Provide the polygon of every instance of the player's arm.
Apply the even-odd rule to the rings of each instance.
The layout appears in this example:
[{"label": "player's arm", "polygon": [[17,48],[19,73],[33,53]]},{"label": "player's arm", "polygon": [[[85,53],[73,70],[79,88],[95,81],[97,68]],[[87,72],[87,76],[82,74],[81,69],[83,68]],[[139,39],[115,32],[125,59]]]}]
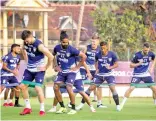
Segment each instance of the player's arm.
[{"label": "player's arm", "polygon": [[118,61],[117,61],[111,66],[109,66],[110,71],[112,69],[114,69],[118,67]]},{"label": "player's arm", "polygon": [[7,67],[8,63],[8,58],[6,57],[1,61],[3,61],[2,68],[3,69],[14,74],[14,75],[18,75],[18,73],[16,69],[12,70]]},{"label": "player's arm", "polygon": [[84,63],[82,63],[87,73],[88,78],[91,80],[93,78],[90,72],[90,70],[89,70],[87,65],[85,61]]},{"label": "player's arm", "polygon": [[95,63],[96,75],[99,71],[98,66],[98,54],[96,54],[95,57]]},{"label": "player's arm", "polygon": [[142,64],[141,60],[139,63],[137,60],[137,55],[134,55],[134,56],[130,64],[130,68],[135,68],[141,65]]},{"label": "player's arm", "polygon": [[135,63],[131,62],[130,64],[130,68],[135,68],[141,65],[143,63],[141,62]]},{"label": "player's arm", "polygon": [[149,73],[153,73],[155,65],[156,65],[156,59],[154,54],[153,53],[152,58],[151,63],[152,61],[151,67],[149,71],[151,72]]},{"label": "player's arm", "polygon": [[83,65],[84,64],[86,60],[87,57],[86,56],[83,52],[80,51],[79,56],[81,57],[81,61]]},{"label": "player's arm", "polygon": [[54,71],[59,72],[61,72],[62,71],[60,67],[57,62],[56,52],[56,48],[55,47],[52,53],[54,57],[53,60],[53,67]]},{"label": "player's arm", "polygon": [[27,64],[28,61],[28,58],[27,53],[24,47],[24,44],[21,50],[23,57]]},{"label": "player's arm", "polygon": [[19,61],[16,68],[19,70],[20,64],[20,59]]},{"label": "player's arm", "polygon": [[114,69],[118,67],[118,61],[117,57],[115,53],[113,53],[112,56],[113,65],[111,66],[105,67],[110,70]]},{"label": "player's arm", "polygon": [[5,62],[4,61],[2,65],[2,69],[3,69],[12,73],[13,73],[13,70],[12,70],[7,67],[7,63]]},{"label": "player's arm", "polygon": [[45,45],[41,44],[38,46],[39,51],[42,52],[46,57],[47,55],[48,61],[45,67],[45,70],[47,70],[50,66],[52,64],[53,56],[47,48],[43,46]]}]

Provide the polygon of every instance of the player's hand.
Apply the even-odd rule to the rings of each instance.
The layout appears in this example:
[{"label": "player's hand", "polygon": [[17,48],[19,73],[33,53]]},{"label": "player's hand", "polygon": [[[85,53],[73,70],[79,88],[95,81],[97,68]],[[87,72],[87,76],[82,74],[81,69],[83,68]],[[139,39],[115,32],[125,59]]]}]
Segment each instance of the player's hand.
[{"label": "player's hand", "polygon": [[87,75],[88,79],[91,80],[92,80],[93,77],[92,76],[90,72],[88,72]]},{"label": "player's hand", "polygon": [[106,68],[109,70],[111,70],[111,66],[107,65]]},{"label": "player's hand", "polygon": [[154,68],[150,68],[149,70],[150,74],[153,74],[154,72]]},{"label": "player's hand", "polygon": [[80,68],[76,67],[74,67],[69,70],[73,71],[76,71]]},{"label": "player's hand", "polygon": [[138,64],[139,67],[143,62],[143,60],[140,60]]},{"label": "player's hand", "polygon": [[55,72],[62,72],[62,68],[61,70],[60,66],[55,66],[54,69]]},{"label": "player's hand", "polygon": [[98,68],[95,73],[95,75],[99,72]]},{"label": "player's hand", "polygon": [[36,70],[42,71],[46,71],[47,70],[46,66],[41,66],[36,68],[38,69]]},{"label": "player's hand", "polygon": [[19,72],[17,69],[15,69],[11,72],[16,76],[18,76]]}]

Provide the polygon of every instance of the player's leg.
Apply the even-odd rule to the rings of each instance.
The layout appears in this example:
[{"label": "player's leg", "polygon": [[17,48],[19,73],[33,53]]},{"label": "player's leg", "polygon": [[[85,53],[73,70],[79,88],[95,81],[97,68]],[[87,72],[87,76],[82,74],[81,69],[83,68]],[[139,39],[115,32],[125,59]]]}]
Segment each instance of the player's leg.
[{"label": "player's leg", "polygon": [[118,94],[115,87],[115,80],[114,76],[107,76],[109,77],[105,77],[105,79],[107,82],[112,93],[114,101],[115,102],[117,111],[120,111],[119,98]]},{"label": "player's leg", "polygon": [[44,93],[42,87],[42,86],[44,79],[45,71],[40,71],[42,72],[36,72],[35,75],[35,84],[36,82],[35,89],[37,93],[38,97],[38,98],[40,105],[40,110],[39,115],[41,116],[45,115],[45,111],[44,100]]},{"label": "player's leg", "polygon": [[67,93],[68,92],[71,104],[72,108],[71,106],[71,111],[67,114],[75,114],[76,113],[75,106],[75,95],[73,91],[73,85],[75,80],[76,74],[77,73],[68,73],[66,82],[67,86],[66,84]]},{"label": "player's leg", "polygon": [[102,104],[102,89],[103,88],[99,87],[97,89],[97,100],[98,98],[97,104],[97,108],[107,108],[107,106]]},{"label": "player's leg", "polygon": [[96,89],[93,91],[94,95],[94,100],[93,98],[92,102],[97,102],[97,97],[98,93],[97,95],[97,89]]},{"label": "player's leg", "polygon": [[32,112],[29,98],[28,88],[28,84],[25,84],[31,82],[35,79],[34,78],[31,72],[26,69],[24,72],[23,79],[23,80],[19,86],[21,90],[25,104],[25,108],[24,109],[20,114],[20,115],[24,115],[29,114]]},{"label": "player's leg", "polygon": [[[56,110],[57,112],[56,107],[58,103],[58,101],[56,97],[54,97],[53,102],[52,108],[47,112],[56,112]],[[66,86],[60,86],[60,90],[61,94],[63,93],[67,93]]]},{"label": "player's leg", "polygon": [[6,80],[2,75],[0,78],[0,95],[5,88],[6,87],[2,84],[6,84]]},{"label": "player's leg", "polygon": [[[0,85],[0,91],[1,91],[1,94],[3,90],[6,91],[4,92],[4,103],[3,106],[9,106],[7,102],[8,92],[9,92],[9,89],[6,88],[6,86],[3,85],[6,85],[8,83],[8,77],[5,76],[1,76],[1,85]],[[6,89],[5,89],[6,88]],[[5,89],[5,90],[4,89]]]},{"label": "player's leg", "polygon": [[153,92],[154,105],[155,103],[156,105],[156,87],[155,83],[152,78],[153,77],[149,76],[147,77],[143,77],[142,79],[145,83],[149,83],[154,84],[150,86],[150,87]]},{"label": "player's leg", "polygon": [[53,102],[52,108],[47,112],[56,112],[56,107],[58,103],[57,99],[58,98],[54,97]]},{"label": "player's leg", "polygon": [[75,80],[74,85],[74,86],[79,94],[84,98],[85,102],[89,105],[91,112],[96,112],[96,111],[90,101],[90,99],[88,95],[84,92],[84,88],[82,80]]},{"label": "player's leg", "polygon": [[[14,97],[15,93],[14,89],[12,88],[11,87],[10,97],[9,95],[8,104],[10,106],[14,106],[13,102],[12,101]],[[8,94],[7,93],[7,95],[8,95]]]},{"label": "player's leg", "polygon": [[4,93],[4,102],[3,106],[7,107],[8,106],[9,106],[7,98],[8,98],[8,95],[10,88],[6,88],[5,92]]},{"label": "player's leg", "polygon": [[[11,87],[10,101],[11,99],[12,101],[15,95],[15,104],[14,106],[12,102],[8,104],[16,107],[24,107],[18,103],[19,101],[20,87],[18,86],[20,85]],[[12,77],[8,77],[10,78],[9,81],[10,84],[19,84],[17,78],[14,76],[10,76]]]},{"label": "player's leg", "polygon": [[[103,77],[97,76],[95,76],[95,78],[93,80],[94,85],[90,85],[90,86],[85,92],[89,97],[91,93],[95,88],[96,90],[97,85],[104,83],[103,82]],[[85,99],[84,98],[80,101],[82,102],[75,108],[78,110],[82,109],[85,103]]]},{"label": "player's leg", "polygon": [[152,86],[150,87],[153,92],[153,95],[154,103],[156,106],[156,86]]},{"label": "player's leg", "polygon": [[17,85],[14,89],[15,93],[15,103],[14,107],[23,107],[23,106],[19,104],[20,91],[20,87],[18,86]]},{"label": "player's leg", "polygon": [[65,75],[63,73],[59,72],[54,82],[54,87],[53,87],[56,99],[57,99],[61,107],[56,113],[60,113],[59,114],[67,112],[67,108],[66,110],[62,97],[62,95],[60,91],[60,86],[65,80]]},{"label": "player's leg", "polygon": [[[124,97],[121,103],[120,108],[122,109],[130,95],[135,88],[135,86],[130,86],[126,91],[124,95]],[[141,79],[140,77],[132,77],[131,83],[135,83],[136,84],[140,83]]]},{"label": "player's leg", "polygon": [[153,94],[153,98],[155,106],[156,104],[156,94],[154,92]]},{"label": "player's leg", "polygon": [[[93,98],[92,102],[97,102],[99,94],[98,96],[98,93],[97,95],[98,91],[96,87],[93,92],[94,94],[94,100]],[[93,78],[94,78],[96,71],[90,71],[91,74]]]}]

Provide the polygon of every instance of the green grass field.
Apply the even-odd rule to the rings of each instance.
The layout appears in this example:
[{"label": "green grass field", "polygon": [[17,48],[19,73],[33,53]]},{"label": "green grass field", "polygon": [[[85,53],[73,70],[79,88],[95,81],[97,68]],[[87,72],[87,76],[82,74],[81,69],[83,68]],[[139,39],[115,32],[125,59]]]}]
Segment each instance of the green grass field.
[{"label": "green grass field", "polygon": [[[33,110],[32,114],[24,116],[20,116],[19,113],[20,111],[21,113],[22,108],[6,107],[1,107],[1,119],[4,120],[156,120],[156,105],[153,104],[153,102],[152,98],[129,98],[124,108],[121,112],[118,112],[114,109],[116,109],[115,105],[112,99],[111,100],[112,104],[109,104],[109,102],[108,98],[104,98],[103,101],[108,107],[108,109],[102,109],[96,108],[96,113],[94,113],[90,112],[89,108],[86,104],[82,111],[78,111],[78,113],[74,115],[61,114],[49,113],[48,114],[48,111],[45,116],[41,117],[38,115],[39,109],[39,104],[37,98],[32,98],[31,101],[32,110]],[[45,106],[47,112],[50,108],[51,108],[51,106],[53,99],[46,99]],[[81,98],[76,98],[76,103],[79,104]],[[68,100],[66,97],[64,100],[67,105]],[[21,104],[23,104],[22,98],[21,100]],[[96,105],[96,103],[92,103],[94,104],[95,107]]]}]

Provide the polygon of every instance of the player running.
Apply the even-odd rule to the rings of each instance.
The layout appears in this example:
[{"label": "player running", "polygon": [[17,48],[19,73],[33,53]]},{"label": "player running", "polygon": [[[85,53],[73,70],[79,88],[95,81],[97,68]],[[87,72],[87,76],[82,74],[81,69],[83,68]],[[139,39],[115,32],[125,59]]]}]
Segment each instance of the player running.
[{"label": "player running", "polygon": [[[133,68],[134,68],[133,75],[131,82],[131,84],[137,84],[141,82],[142,80],[145,83],[152,83],[150,84],[154,83],[150,87],[153,92],[155,96],[156,94],[156,87],[154,82],[151,76],[151,75],[154,71],[155,63],[156,63],[155,54],[151,51],[150,50],[150,45],[148,43],[145,43],[144,42],[143,47],[142,51],[140,51],[136,53],[135,54],[130,64],[130,67]],[[121,109],[122,109],[127,100],[131,93],[135,88],[135,85],[131,85],[130,87],[125,93],[123,100],[121,104]],[[149,70],[150,64],[152,62],[151,68]]]},{"label": "player running", "polygon": [[[76,74],[76,76],[75,81],[73,85],[75,88],[73,91],[75,94],[79,93],[86,101],[90,108],[91,112],[96,112],[96,111],[93,106],[92,106],[88,96],[84,91],[84,88],[82,76],[79,70]],[[56,107],[58,103],[57,98],[56,100],[56,96],[53,101],[53,107],[47,112],[56,112]],[[61,87],[60,85],[60,89],[61,95],[63,93],[67,93],[66,85],[62,85]],[[88,69],[86,64],[84,63],[85,64],[84,67],[85,67],[87,71],[87,75],[89,76],[89,79],[91,75],[89,70]],[[78,58],[78,63],[77,63],[80,67],[82,65],[81,61],[79,64],[79,60]],[[69,102],[68,107],[71,108],[71,103],[70,104]]]},{"label": "player running", "polygon": [[[21,83],[20,87],[22,91],[25,104],[25,106],[24,110],[19,114],[22,115],[30,114],[32,111],[29,99],[28,89],[28,85],[32,85],[30,84],[35,78],[35,89],[38,95],[38,97],[40,104],[40,110],[39,115],[41,116],[45,115],[44,102],[44,94],[41,86],[44,80],[45,71],[47,70],[52,63],[53,56],[52,55],[49,50],[45,47],[41,41],[33,37],[32,33],[28,30],[24,30],[21,35],[21,39],[24,40],[24,44],[23,53],[24,58],[27,62],[27,68],[24,73],[23,75],[23,79]],[[48,60],[47,64],[45,66],[44,60],[45,62],[44,57],[47,56]]]},{"label": "player running", "polygon": [[[95,65],[96,61],[95,60],[95,56],[100,50],[99,41],[99,37],[98,33],[94,33],[92,39],[92,43],[89,45],[88,45],[86,50],[85,51],[87,57],[86,62],[87,65],[93,78],[91,80],[95,77],[95,74],[96,70]],[[97,95],[98,101],[97,108],[107,108],[107,106],[104,106],[102,103],[102,89],[101,87],[97,87],[97,91],[95,87],[94,94],[94,98],[93,102],[97,101],[96,100],[95,98]],[[83,66],[81,69],[80,67],[80,71],[81,73],[84,77],[84,78],[88,79],[86,77],[87,75],[85,74],[87,74]],[[79,106],[76,107],[77,110],[79,110],[84,106],[85,102],[83,99]]]},{"label": "player running", "polygon": [[[117,92],[115,88],[115,79],[112,72],[112,69],[114,69],[118,67],[117,57],[114,52],[110,51],[108,51],[108,47],[107,42],[100,42],[100,45],[101,49],[98,53],[97,52],[95,56],[96,64],[95,63],[96,71],[96,76],[94,77],[93,82],[94,84],[90,86],[86,92],[89,96],[93,90],[97,87],[101,85],[104,81],[108,81],[107,82],[111,91],[113,95],[113,98],[115,102],[117,107],[116,106],[117,111],[120,111],[119,98]],[[86,100],[82,99],[83,102]],[[81,108],[80,105],[79,108]]]},{"label": "player running", "polygon": [[63,102],[61,93],[60,92],[60,85],[65,82],[67,91],[68,92],[72,107],[69,113],[67,114],[74,114],[76,113],[75,106],[75,97],[73,91],[73,87],[72,89],[75,79],[77,71],[78,73],[78,68],[79,68],[76,64],[76,56],[80,56],[83,64],[86,58],[85,54],[81,52],[75,48],[70,45],[69,46],[69,41],[68,36],[65,31],[62,31],[60,37],[61,44],[55,46],[53,53],[54,56],[56,56],[56,58],[58,66],[55,67],[55,69],[58,73],[56,78],[54,82],[54,92],[57,99],[61,107],[56,113],[63,113],[67,111],[65,107]]}]

